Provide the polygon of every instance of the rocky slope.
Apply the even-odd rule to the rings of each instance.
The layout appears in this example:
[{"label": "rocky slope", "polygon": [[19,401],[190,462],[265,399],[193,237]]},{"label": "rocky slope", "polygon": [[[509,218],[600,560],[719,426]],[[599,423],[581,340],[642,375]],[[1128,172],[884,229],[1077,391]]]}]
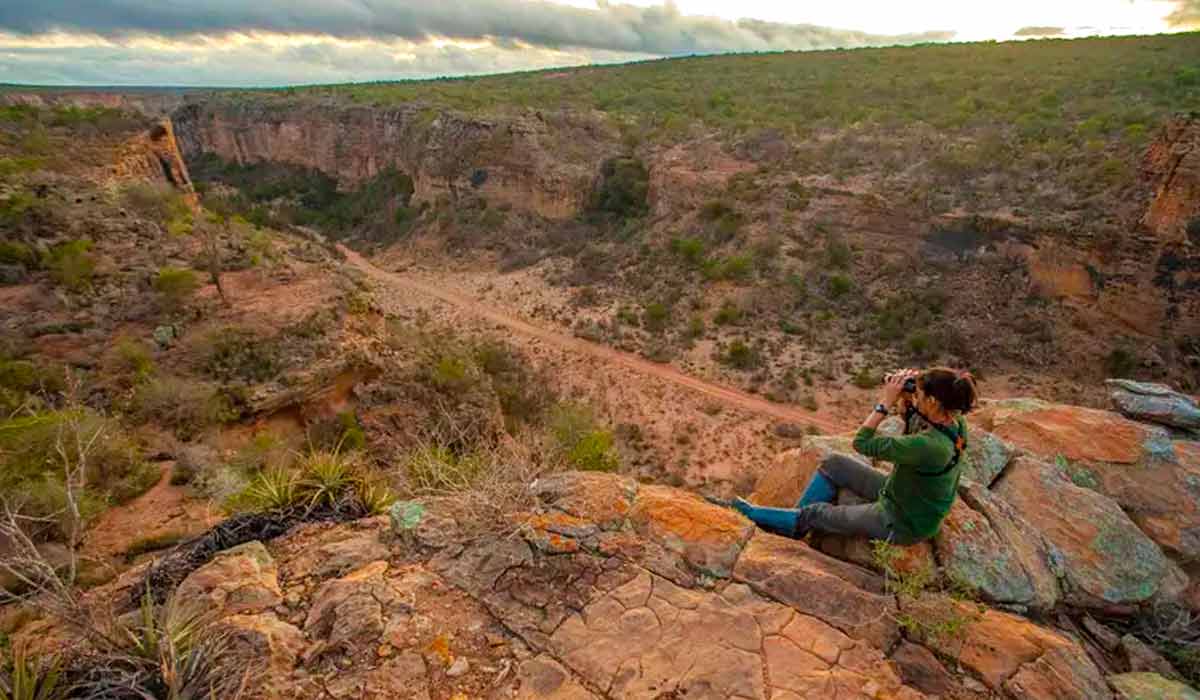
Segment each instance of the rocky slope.
[{"label": "rocky slope", "polygon": [[[994,400],[972,417],[970,467],[954,509],[934,542],[906,549],[838,538],[799,542],[764,534],[738,515],[661,481],[681,483],[687,460],[726,461],[758,478],[743,488],[764,504],[791,505],[823,454],[849,450],[847,435],[807,435],[769,464],[756,461],[778,443],[742,413],[709,407],[630,372],[611,374],[591,357],[576,369],[613,399],[606,407],[655,446],[654,470],[626,462],[611,473],[560,471],[543,454],[504,451],[504,494],[520,493],[496,520],[478,518],[479,502],[502,492],[482,485],[398,503],[389,516],[261,529],[263,541],[248,541],[233,524],[204,540],[220,544],[177,572],[174,600],[203,604],[233,646],[222,675],[240,678],[249,697],[569,698],[1101,698],[1194,697],[1178,673],[1194,673],[1195,613],[1200,612],[1197,407],[1193,399],[1160,386],[1116,383],[1112,400],[1126,414],[1026,398]],[[69,160],[46,162],[5,182],[4,203],[35,201],[4,221],[6,251],[36,250],[1,290],[5,368],[65,364],[82,373],[88,408],[120,414],[137,454],[174,457],[195,490],[218,502],[247,485],[238,474],[273,474],[288,447],[271,441],[273,431],[311,444],[332,421],[340,450],[349,414],[372,470],[398,484],[413,480],[412,453],[428,447],[430,422],[456,419],[496,452],[517,441],[502,400],[525,399],[495,368],[487,375],[449,335],[436,335],[433,315],[463,330],[462,309],[419,306],[377,270],[368,282],[314,238],[197,216],[169,126],[141,123],[84,139],[50,113],[8,124],[2,157],[17,160],[42,125],[51,143],[75,144]],[[82,596],[88,608],[127,623],[152,561],[145,561]],[[0,614],[3,632],[39,648],[87,649],[65,626],[13,607]],[[159,492],[146,501],[169,503],[141,521],[122,530],[163,535],[200,503]],[[223,288],[196,279],[178,299],[160,279],[177,279],[176,267],[205,272],[207,246],[217,247]],[[54,411],[66,399],[47,387],[28,387],[17,410]],[[132,544],[98,536],[105,557],[133,559]],[[465,462],[434,452],[441,469],[478,469],[468,443]],[[631,397],[658,403],[657,412],[619,414]],[[542,384],[540,375],[514,373],[518,387]],[[719,476],[731,488],[733,466]]]},{"label": "rocky slope", "polygon": [[[1195,558],[1178,536],[1192,528],[1187,515],[1168,501],[1181,483],[1200,478],[1200,444],[1108,412],[1022,401],[993,403],[977,421],[972,477],[936,543],[898,550],[893,558],[863,557],[865,543],[827,538],[813,545],[762,533],[739,515],[683,491],[611,474],[572,472],[543,476],[527,486],[536,499],[534,512],[517,516],[512,535],[469,534],[452,503],[436,504],[414,521],[400,503],[392,515],[343,525],[305,526],[265,546],[256,542],[222,553],[180,583],[177,595],[209,602],[257,672],[252,697],[572,698],[1103,698],[1196,697],[1165,660],[1122,629],[1151,606],[1176,605],[1195,610],[1198,601],[1181,568]],[[845,438],[813,437],[809,446],[783,456],[758,487],[763,501],[788,502],[820,453],[843,447]],[[938,581],[956,581],[981,603],[945,594]],[[1155,520],[1147,508],[1171,511],[1170,525]]]},{"label": "rocky slope", "polygon": [[[555,280],[587,303],[542,308],[548,317],[573,318],[583,331],[646,354],[714,365],[733,340],[743,339],[766,360],[766,370],[754,383],[796,401],[800,395],[787,387],[786,368],[798,364],[828,375],[845,363],[869,373],[873,365],[934,358],[1034,378],[1026,391],[1069,378],[1075,385],[1047,391],[1061,399],[1102,379],[1090,367],[1199,387],[1200,359],[1195,242],[1187,232],[1197,218],[1190,153],[1200,125],[1184,116],[1164,126],[1141,162],[1122,163],[1136,184],[1121,199],[1108,202],[1108,221],[1102,227],[1057,211],[1022,216],[980,208],[933,215],[870,181],[841,184],[827,174],[792,175],[789,164],[800,146],[768,133],[729,143],[708,135],[674,144],[643,143],[632,153],[646,168],[645,202],[650,215],[640,223],[636,247],[576,222],[594,207],[608,159],[630,152],[605,114],[542,110],[485,118],[413,105],[393,108],[217,99],[196,101],[173,115],[183,152],[190,159],[206,154],[237,164],[281,163],[319,170],[351,189],[391,166],[413,178],[413,206],[458,203],[458,211],[500,210],[492,230],[428,215],[416,221],[416,235],[456,247],[456,258],[433,263],[453,267],[484,249],[499,250],[502,264],[554,255],[555,240],[582,240],[568,245],[575,270]],[[732,242],[694,244],[748,267],[725,282],[707,283],[686,260],[671,257],[680,239],[702,241],[726,223],[737,232]],[[708,330],[718,349],[691,350],[684,308],[712,309],[732,304],[742,316],[731,328]],[[927,298],[939,300],[926,338],[909,329],[892,341],[876,319]],[[658,304],[668,310],[666,330],[638,328],[638,311]],[[887,361],[847,352],[837,338],[861,337]],[[822,249],[849,244],[847,271],[831,270]],[[768,302],[780,287],[798,290],[795,301]],[[806,351],[839,356],[826,367],[813,364]],[[803,207],[792,207],[790,188],[803,192]],[[413,247],[399,245],[396,257],[412,258]]]}]

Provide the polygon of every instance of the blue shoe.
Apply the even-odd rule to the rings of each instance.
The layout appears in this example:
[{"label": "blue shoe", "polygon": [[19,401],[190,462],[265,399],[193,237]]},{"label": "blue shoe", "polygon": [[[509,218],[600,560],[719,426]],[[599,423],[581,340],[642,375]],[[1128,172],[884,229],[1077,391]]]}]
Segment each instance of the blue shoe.
[{"label": "blue shoe", "polygon": [[744,499],[737,497],[732,504],[733,508],[766,531],[788,537],[796,537],[799,529],[800,511],[793,509],[765,507],[752,504]]}]

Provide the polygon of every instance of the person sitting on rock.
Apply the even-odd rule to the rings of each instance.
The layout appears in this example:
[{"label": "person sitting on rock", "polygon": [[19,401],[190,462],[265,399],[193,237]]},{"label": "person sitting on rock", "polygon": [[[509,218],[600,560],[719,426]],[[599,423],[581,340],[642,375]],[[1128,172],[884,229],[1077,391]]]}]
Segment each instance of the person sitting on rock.
[{"label": "person sitting on rock", "polygon": [[[755,505],[741,498],[734,499],[733,507],[767,531],[799,539],[811,531],[883,540],[903,546],[933,538],[955,500],[968,432],[963,416],[977,404],[977,384],[969,373],[939,367],[923,371],[902,370],[887,376],[879,402],[855,435],[852,447],[864,456],[885,460],[895,465],[888,476],[852,456],[833,453],[827,456],[814,474],[796,508],[772,508]],[[905,409],[905,435],[893,437],[876,435],[877,427],[899,401]],[[833,505],[839,488],[846,488],[869,502],[857,505]]]}]

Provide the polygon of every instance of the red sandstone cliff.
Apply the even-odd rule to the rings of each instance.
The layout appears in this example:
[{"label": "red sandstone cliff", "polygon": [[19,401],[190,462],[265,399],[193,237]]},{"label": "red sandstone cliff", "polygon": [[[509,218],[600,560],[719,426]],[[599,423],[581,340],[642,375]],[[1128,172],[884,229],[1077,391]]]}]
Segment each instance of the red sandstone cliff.
[{"label": "red sandstone cliff", "polygon": [[172,115],[181,146],[187,157],[208,152],[238,164],[273,161],[317,169],[348,185],[365,180],[392,165],[413,178],[416,199],[430,201],[442,195],[474,190],[493,204],[506,204],[553,219],[570,218],[583,208],[602,160],[620,151],[616,133],[603,120],[593,114],[574,112],[547,113],[531,111],[510,117],[479,118],[429,110],[413,104],[394,108],[302,106],[277,109],[266,103],[240,104],[212,101],[190,104]]},{"label": "red sandstone cliff", "polygon": [[[1165,242],[1182,242],[1188,239],[1187,227],[1191,222],[1200,220],[1200,117],[1193,115],[1181,115],[1165,125],[1160,136],[1147,152],[1142,166],[1143,176],[1154,185],[1154,197],[1142,221],[1145,227]],[[1200,244],[1200,238],[1193,234],[1192,244]]]}]

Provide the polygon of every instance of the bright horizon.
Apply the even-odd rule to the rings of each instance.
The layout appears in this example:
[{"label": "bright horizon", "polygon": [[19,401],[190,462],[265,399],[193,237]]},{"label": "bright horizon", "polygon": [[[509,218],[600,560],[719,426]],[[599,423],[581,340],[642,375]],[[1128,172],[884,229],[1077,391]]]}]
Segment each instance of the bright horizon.
[{"label": "bright horizon", "polygon": [[219,0],[198,0],[182,6],[153,0],[103,0],[78,4],[69,0],[48,0],[40,5],[0,8],[0,82],[52,86],[275,86],[480,75],[546,68],[613,63],[681,55],[860,47],[933,41],[1009,40],[1040,36],[1073,37],[1162,33],[1200,27],[1200,0],[1017,0],[985,6],[953,0],[911,0],[907,3],[847,0],[822,4],[743,0],[735,4],[713,0],[441,0],[340,0],[340,4],[323,0],[267,0],[247,6]]}]

